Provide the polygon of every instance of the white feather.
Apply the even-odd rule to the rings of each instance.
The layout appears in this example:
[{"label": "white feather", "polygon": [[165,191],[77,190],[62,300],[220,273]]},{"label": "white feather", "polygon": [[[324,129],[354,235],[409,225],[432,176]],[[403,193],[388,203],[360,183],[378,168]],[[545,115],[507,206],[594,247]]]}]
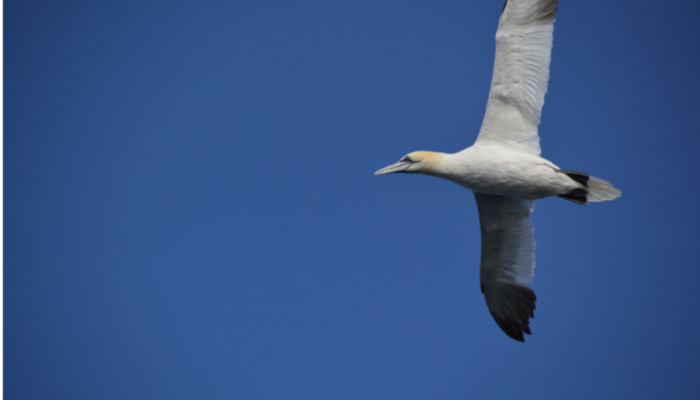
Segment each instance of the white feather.
[{"label": "white feather", "polygon": [[621,191],[605,180],[593,177],[589,177],[587,184],[588,193],[587,194],[587,200],[590,202],[599,202],[603,201],[612,200],[621,196]]},{"label": "white feather", "polygon": [[534,207],[535,201],[506,196],[475,193],[480,218],[482,241],[482,252],[480,269],[481,281],[483,286],[497,285],[501,282],[518,283],[531,283],[534,275],[535,259],[535,251],[534,230],[530,215]]},{"label": "white feather", "polygon": [[538,128],[549,76],[549,68],[551,57],[554,15],[556,11],[557,0],[508,0],[500,20],[496,36],[496,52],[492,82],[485,116],[477,142],[497,144],[539,156],[540,151]]}]

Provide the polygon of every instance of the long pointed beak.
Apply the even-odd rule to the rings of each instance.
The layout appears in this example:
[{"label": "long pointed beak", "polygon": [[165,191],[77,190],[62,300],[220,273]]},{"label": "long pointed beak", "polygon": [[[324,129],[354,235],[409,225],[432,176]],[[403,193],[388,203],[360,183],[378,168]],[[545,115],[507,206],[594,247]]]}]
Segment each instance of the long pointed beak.
[{"label": "long pointed beak", "polygon": [[375,172],[374,175],[381,175],[399,172],[405,171],[405,170],[413,163],[404,161],[400,161],[396,163],[381,169]]}]

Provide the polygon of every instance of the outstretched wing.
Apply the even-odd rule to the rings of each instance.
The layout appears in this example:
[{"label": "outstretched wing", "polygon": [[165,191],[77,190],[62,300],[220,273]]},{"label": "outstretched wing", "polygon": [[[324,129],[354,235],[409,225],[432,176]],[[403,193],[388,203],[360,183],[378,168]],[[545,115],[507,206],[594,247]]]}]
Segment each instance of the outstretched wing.
[{"label": "outstretched wing", "polygon": [[530,215],[534,207],[534,201],[515,198],[506,196],[475,193],[479,214],[482,238],[482,249],[480,271],[481,289],[490,312],[501,329],[510,337],[519,341],[524,341],[523,332],[530,335],[529,321],[534,315],[536,295],[525,283],[531,283],[534,275],[535,260],[534,253],[535,246],[532,223]]},{"label": "outstretched wing", "polygon": [[494,143],[536,155],[540,154],[539,138],[537,128],[540,122],[540,117],[548,82],[552,47],[554,18],[557,11],[558,0],[507,0],[499,22],[496,38],[496,51],[493,76],[486,112],[478,138],[477,143]]}]

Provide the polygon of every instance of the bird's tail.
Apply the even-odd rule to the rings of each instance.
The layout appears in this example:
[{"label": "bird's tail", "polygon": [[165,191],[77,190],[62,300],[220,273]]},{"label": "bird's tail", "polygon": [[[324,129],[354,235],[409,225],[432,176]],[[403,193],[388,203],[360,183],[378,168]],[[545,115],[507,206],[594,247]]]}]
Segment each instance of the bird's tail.
[{"label": "bird's tail", "polygon": [[605,180],[593,177],[583,173],[571,171],[559,170],[568,176],[573,180],[585,186],[585,188],[579,188],[559,197],[581,204],[586,204],[589,202],[600,202],[614,199],[621,196],[621,191]]},{"label": "bird's tail", "polygon": [[599,202],[616,199],[621,196],[621,191],[613,186],[612,184],[602,179],[590,177],[588,181],[588,187],[587,200],[590,202]]}]

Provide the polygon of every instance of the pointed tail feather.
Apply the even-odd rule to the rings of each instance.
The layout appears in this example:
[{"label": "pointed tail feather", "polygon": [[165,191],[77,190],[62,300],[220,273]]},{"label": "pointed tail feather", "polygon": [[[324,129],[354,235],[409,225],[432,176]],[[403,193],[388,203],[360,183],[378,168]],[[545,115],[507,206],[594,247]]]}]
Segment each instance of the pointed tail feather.
[{"label": "pointed tail feather", "polygon": [[585,188],[578,188],[564,195],[558,196],[580,204],[587,204],[587,202],[598,202],[612,200],[621,196],[621,191],[608,182],[604,180],[590,176],[584,173],[572,171],[558,170],[563,173],[573,180],[585,186]]},{"label": "pointed tail feather", "polygon": [[592,202],[599,202],[616,199],[621,196],[621,191],[608,182],[604,180],[594,177],[590,177],[587,183],[588,186],[587,201]]}]

